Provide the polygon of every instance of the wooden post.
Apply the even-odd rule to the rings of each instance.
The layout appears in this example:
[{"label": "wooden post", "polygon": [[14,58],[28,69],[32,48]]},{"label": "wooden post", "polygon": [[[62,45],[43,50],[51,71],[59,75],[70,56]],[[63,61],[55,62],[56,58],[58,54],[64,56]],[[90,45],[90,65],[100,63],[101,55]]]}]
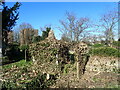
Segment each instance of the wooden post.
[{"label": "wooden post", "polygon": [[79,61],[77,61],[77,78],[80,79],[80,74],[79,65]]},{"label": "wooden post", "polygon": [[26,60],[26,48],[25,50],[25,62]]},{"label": "wooden post", "polygon": [[25,61],[27,61],[27,43],[24,45],[26,45],[25,48]]},{"label": "wooden post", "polygon": [[77,66],[76,64],[77,68],[76,66],[77,70],[77,78],[80,79],[80,70],[79,59],[78,54],[76,57],[77,61]]}]

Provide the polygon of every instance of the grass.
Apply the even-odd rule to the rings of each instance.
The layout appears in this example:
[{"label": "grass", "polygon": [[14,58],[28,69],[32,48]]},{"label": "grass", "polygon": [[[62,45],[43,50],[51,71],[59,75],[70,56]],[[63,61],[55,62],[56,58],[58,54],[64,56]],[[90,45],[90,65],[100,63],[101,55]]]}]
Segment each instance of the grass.
[{"label": "grass", "polygon": [[14,66],[19,67],[30,66],[32,63],[32,61],[19,60],[21,61],[17,62],[14,63],[1,66],[0,67],[1,67],[5,70],[12,68]]},{"label": "grass", "polygon": [[115,87],[116,90],[120,90],[120,86],[118,85],[108,85],[104,88],[113,88],[114,89]]},{"label": "grass", "polygon": [[105,47],[105,45],[103,44],[95,44],[91,46],[94,48]]}]

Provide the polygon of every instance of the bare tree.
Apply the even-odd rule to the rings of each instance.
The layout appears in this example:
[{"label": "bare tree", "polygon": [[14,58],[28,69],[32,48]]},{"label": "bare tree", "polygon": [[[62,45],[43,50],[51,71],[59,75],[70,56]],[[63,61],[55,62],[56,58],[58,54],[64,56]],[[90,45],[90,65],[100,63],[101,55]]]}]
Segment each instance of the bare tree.
[{"label": "bare tree", "polygon": [[20,30],[27,29],[32,29],[33,28],[31,24],[23,22],[19,27]]},{"label": "bare tree", "polygon": [[67,34],[62,34],[61,40],[63,41],[70,42],[69,36],[68,38],[66,35]]},{"label": "bare tree", "polygon": [[20,34],[20,43],[21,45],[25,44],[29,44],[32,43],[32,39],[34,35],[34,30],[32,26],[33,25],[31,25],[28,23],[23,23],[19,26]]},{"label": "bare tree", "polygon": [[109,12],[103,15],[100,20],[101,24],[102,25],[98,25],[102,28],[100,29],[104,29],[104,33],[106,44],[110,45],[110,43],[112,43],[114,39],[114,31],[119,20],[118,17],[118,12],[114,11],[110,11],[112,12]]},{"label": "bare tree", "polygon": [[51,24],[47,24],[43,27],[40,27],[40,30],[41,32],[46,31],[46,28],[50,27],[51,29],[52,25]]},{"label": "bare tree", "polygon": [[14,36],[13,35],[14,39],[14,42],[20,44],[20,42],[19,31],[20,33],[19,28],[18,26],[14,28],[13,32]]},{"label": "bare tree", "polygon": [[67,18],[65,22],[65,20],[60,20],[60,22],[63,27],[61,30],[64,35],[65,33],[67,37],[68,36],[71,40],[72,42],[72,40],[76,41],[80,40],[79,39],[80,34],[88,28],[89,28],[89,18],[83,18],[77,19],[77,18],[74,13],[72,13],[66,12],[66,14]]},{"label": "bare tree", "polygon": [[35,35],[36,37],[38,34],[38,30],[33,29],[32,25],[31,25],[28,23],[23,23],[19,26],[20,32],[20,45],[25,47],[23,47],[25,50],[25,61],[26,59],[27,55],[26,57],[27,53],[27,50],[28,46],[27,48],[28,44],[32,43],[32,41]]},{"label": "bare tree", "polygon": [[20,40],[19,36],[19,32],[14,32],[14,42],[18,43],[19,45],[19,38]]}]

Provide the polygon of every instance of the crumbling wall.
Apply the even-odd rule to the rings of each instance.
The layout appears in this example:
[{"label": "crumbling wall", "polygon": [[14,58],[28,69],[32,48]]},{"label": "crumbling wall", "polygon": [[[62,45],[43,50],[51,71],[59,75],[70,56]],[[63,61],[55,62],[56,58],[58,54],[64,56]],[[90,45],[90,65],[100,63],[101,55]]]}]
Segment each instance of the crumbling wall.
[{"label": "crumbling wall", "polygon": [[76,43],[69,43],[64,41],[58,40],[56,39],[52,30],[50,30],[50,31],[47,38],[44,40],[35,44],[31,44],[29,47],[29,54],[31,57],[35,65],[33,66],[37,69],[35,70],[41,70],[42,72],[51,73],[60,73],[64,67],[64,65],[71,61],[69,56],[69,52],[70,50],[74,52],[75,56],[76,57],[75,60],[80,63],[80,67],[78,67],[78,69],[81,68],[80,73],[82,72],[83,74],[83,69],[85,66],[86,60],[80,57],[81,54],[83,58],[84,57],[87,50],[87,44],[83,43],[84,42]]},{"label": "crumbling wall", "polygon": [[49,41],[47,38],[46,40],[33,44],[32,43],[29,47],[29,54],[31,57],[31,58],[33,61],[35,67],[43,72],[50,73],[59,73],[61,70],[62,65],[63,65],[69,61],[69,54],[68,56],[69,48],[67,47],[67,43],[57,40],[53,41]]},{"label": "crumbling wall", "polygon": [[110,57],[105,57],[95,56],[91,56],[86,66],[86,71],[91,71],[104,72],[118,72],[119,67],[118,66],[118,58]]}]

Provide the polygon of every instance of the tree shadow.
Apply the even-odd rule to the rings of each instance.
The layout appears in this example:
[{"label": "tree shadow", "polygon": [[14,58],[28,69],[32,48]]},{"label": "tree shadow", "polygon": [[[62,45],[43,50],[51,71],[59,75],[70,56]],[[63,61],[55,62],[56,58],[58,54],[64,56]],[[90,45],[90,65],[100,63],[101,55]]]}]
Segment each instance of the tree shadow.
[{"label": "tree shadow", "polygon": [[[7,50],[5,55],[3,56],[2,65],[8,64],[20,61],[20,60],[24,59],[24,52],[23,51],[21,52],[18,45],[9,45],[9,46],[8,50]],[[8,57],[6,58],[3,57]]]}]

